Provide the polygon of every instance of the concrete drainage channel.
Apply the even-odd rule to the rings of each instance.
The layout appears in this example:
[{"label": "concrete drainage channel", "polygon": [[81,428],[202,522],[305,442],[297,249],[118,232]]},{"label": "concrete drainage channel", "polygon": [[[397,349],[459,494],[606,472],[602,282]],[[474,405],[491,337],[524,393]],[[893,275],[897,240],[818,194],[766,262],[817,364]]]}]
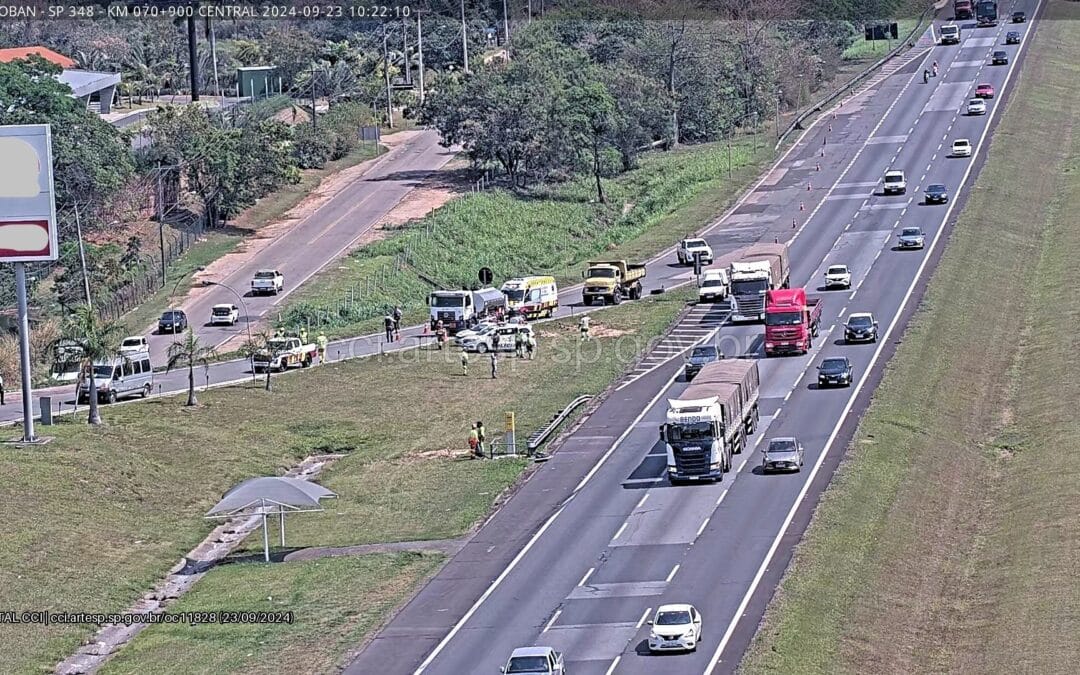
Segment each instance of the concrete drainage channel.
[{"label": "concrete drainage channel", "polygon": [[[132,623],[111,623],[101,626],[92,638],[77,649],[75,653],[57,665],[54,672],[60,675],[77,675],[96,672],[122,647],[129,642],[150,624],[146,620],[146,616],[161,614],[177,599],[189,590],[208,571],[239,546],[244,539],[261,525],[262,519],[259,514],[227,521],[218,526],[196,547],[182,558],[166,577],[128,608],[122,616],[132,616]],[[323,469],[342,455],[317,455],[308,457],[284,475],[311,481],[318,477]]]}]

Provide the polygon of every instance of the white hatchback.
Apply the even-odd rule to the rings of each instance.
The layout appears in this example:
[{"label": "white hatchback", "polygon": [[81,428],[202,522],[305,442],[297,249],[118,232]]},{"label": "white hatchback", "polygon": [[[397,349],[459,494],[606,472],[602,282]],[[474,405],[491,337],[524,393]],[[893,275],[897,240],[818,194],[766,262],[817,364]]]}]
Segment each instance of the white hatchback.
[{"label": "white hatchback", "polygon": [[955,157],[970,157],[972,153],[972,147],[970,141],[967,139],[955,139],[952,144],[951,154]]}]

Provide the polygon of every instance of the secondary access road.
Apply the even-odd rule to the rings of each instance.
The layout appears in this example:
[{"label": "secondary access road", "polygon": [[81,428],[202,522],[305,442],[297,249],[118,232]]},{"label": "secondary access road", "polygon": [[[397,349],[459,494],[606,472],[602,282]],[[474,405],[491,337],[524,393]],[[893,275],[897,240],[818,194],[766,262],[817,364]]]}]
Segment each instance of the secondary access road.
[{"label": "secondary access road", "polygon": [[[874,124],[858,114],[859,96],[855,96],[841,107],[835,119],[818,121],[780,158],[768,173],[725,214],[706,229],[706,235],[717,256],[758,240],[786,239],[802,225],[827,194],[826,187],[840,175],[860,140]],[[345,191],[305,221],[307,228],[334,224],[333,231],[340,240],[358,236],[357,229],[376,220],[372,200],[357,206],[354,191],[402,184],[416,178],[416,167],[410,175],[396,165],[382,167],[386,180],[363,181]],[[214,303],[236,303],[235,297],[223,288],[210,287],[197,301],[183,306],[202,337],[213,344],[243,334],[245,319],[258,320],[281,297],[244,298],[251,317],[240,316],[240,322],[233,328],[199,326],[199,321]],[[259,267],[277,267],[286,273],[286,294],[296,288],[298,281],[326,262],[308,259],[312,237],[299,236],[292,259],[304,268],[304,273],[277,263],[275,248],[267,249],[243,270],[222,281],[244,294],[250,283],[250,274]],[[330,344],[329,359],[336,360],[414,348],[424,333],[422,325],[402,329],[402,342],[387,345],[379,333],[336,341]],[[674,247],[649,260],[646,292],[691,282],[691,270],[677,265]],[[246,360],[217,363],[199,374],[203,383],[214,385],[240,381],[251,374]],[[155,376],[155,392],[167,394],[186,391],[186,373],[174,372]],[[54,407],[70,407],[74,402],[74,385],[35,392],[33,407],[39,411],[39,395],[51,395]],[[581,307],[579,286],[561,291],[561,307],[556,316],[561,317],[595,309]],[[882,73],[864,85],[864,91],[870,91],[889,74],[905,67],[927,45],[920,45],[915,51],[884,66]],[[0,425],[21,420],[21,404],[17,395],[9,395],[5,406],[0,406]],[[159,366],[164,362],[163,353],[173,336],[151,336],[153,362]],[[434,139],[430,137],[422,148],[412,148],[426,162],[434,148]],[[399,148],[381,158],[385,162],[394,159],[404,148]],[[341,216],[355,210],[355,220]],[[441,163],[447,157],[436,155],[433,160]]]},{"label": "secondary access road", "polygon": [[[181,306],[203,343],[218,345],[245,333],[245,321],[257,322],[306,280],[337,258],[367,232],[415,187],[417,181],[443,167],[455,153],[440,146],[438,132],[426,130],[391,150],[376,160],[365,176],[349,185],[313,213],[302,220],[226,277],[212,280],[228,285],[244,296],[238,323],[233,327],[205,325],[215,304],[238,304],[235,295],[224,288],[213,286],[198,290]],[[254,272],[262,268],[278,269],[285,277],[285,291],[277,296],[252,296],[249,291]],[[169,344],[177,339],[171,335],[150,334],[152,363],[163,364]]]},{"label": "secondary access road", "polygon": [[[423,673],[496,672],[511,648],[533,644],[550,645],[565,652],[570,673],[733,672],[820,494],[830,477],[861,409],[914,303],[910,302],[942,240],[954,206],[923,206],[918,191],[931,181],[966,190],[978,158],[949,158],[950,140],[967,136],[985,153],[987,133],[1023,47],[1002,47],[1005,29],[1033,30],[1035,23],[965,31],[961,45],[935,48],[925,61],[938,60],[943,72],[927,86],[922,83],[922,61],[880,82],[873,91],[850,104],[873,123],[808,223],[793,240],[793,283],[817,287],[827,265],[843,261],[854,269],[855,286],[851,291],[824,293],[823,331],[809,356],[762,360],[762,425],[754,443],[766,437],[797,434],[807,449],[807,466],[798,474],[764,476],[755,468],[761,456],[748,450],[721,484],[671,487],[664,478],[664,451],[656,436],[668,399],[677,396],[686,385],[676,381],[678,362],[673,362],[612,395],[561,448],[362,652],[346,672]],[[696,654],[658,657],[647,655],[645,620],[659,604],[693,601],[706,619],[703,641]],[[826,356],[847,355],[856,366],[856,387],[818,391],[813,366]],[[854,311],[873,311],[880,319],[883,339],[876,345],[844,346],[840,323]],[[975,84],[990,81],[999,92],[988,116],[968,117],[960,114]],[[722,340],[742,345],[744,357],[760,356],[760,325],[724,328]],[[900,167],[908,173],[909,194],[887,198],[874,192],[883,171]],[[928,234],[926,251],[894,250],[898,228],[918,225]],[[989,67],[988,54],[994,48],[1005,48],[1014,59],[1009,66]],[[1024,1],[1000,10],[1024,9],[1034,16],[1036,3]],[[790,163],[812,159],[795,154]]]}]

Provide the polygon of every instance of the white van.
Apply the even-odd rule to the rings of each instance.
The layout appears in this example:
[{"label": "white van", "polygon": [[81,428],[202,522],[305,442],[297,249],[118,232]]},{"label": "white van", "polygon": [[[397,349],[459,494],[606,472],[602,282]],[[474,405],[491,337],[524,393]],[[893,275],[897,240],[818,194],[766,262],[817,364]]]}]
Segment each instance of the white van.
[{"label": "white van", "polygon": [[729,282],[726,269],[708,269],[704,270],[699,291],[699,302],[716,302],[721,301],[727,298],[729,291]]},{"label": "white van", "polygon": [[[153,371],[148,350],[139,352],[129,352],[106,360],[96,361],[93,365],[93,372],[99,401],[112,403],[121,398],[138,395],[144,398],[151,393],[153,385]],[[88,403],[90,386],[87,370],[80,379],[78,398],[80,404]]]}]

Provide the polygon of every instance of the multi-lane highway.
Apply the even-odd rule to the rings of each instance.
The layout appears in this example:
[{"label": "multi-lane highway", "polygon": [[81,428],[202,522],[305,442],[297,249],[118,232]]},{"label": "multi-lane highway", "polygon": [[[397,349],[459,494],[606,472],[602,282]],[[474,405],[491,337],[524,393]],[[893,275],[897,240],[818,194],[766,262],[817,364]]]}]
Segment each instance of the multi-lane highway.
[{"label": "multi-lane highway", "polygon": [[[762,359],[762,423],[752,445],[719,484],[674,487],[664,479],[664,449],[656,434],[669,398],[675,398],[686,385],[677,380],[679,362],[671,362],[612,394],[469,542],[363,650],[347,673],[496,673],[513,647],[547,644],[565,653],[568,673],[731,673],[736,667],[817,500],[837,464],[861,410],[941,248],[959,196],[968,188],[1035,21],[1015,26],[1003,21],[995,28],[978,29],[964,21],[961,45],[934,47],[828,115],[811,138],[832,134],[832,141],[801,143],[743,203],[708,232],[715,244],[745,224],[771,222],[759,235],[772,239],[778,217],[786,225],[800,185],[820,198],[801,206],[785,237],[792,243],[792,285],[807,285],[824,303],[822,333],[809,356]],[[649,656],[646,619],[660,604],[693,602],[705,617],[702,641],[696,654]],[[767,437],[796,435],[807,449],[806,466],[796,475],[761,475],[755,445]],[[845,346],[840,325],[850,313],[871,310],[880,322],[882,339],[876,344]],[[814,368],[824,357],[849,356],[855,367],[854,387],[819,390]],[[760,324],[723,327],[724,352],[760,358]],[[853,270],[852,290],[824,292],[820,287],[826,265],[845,263]],[[986,116],[966,116],[963,111],[977,84],[987,82],[998,90]],[[906,171],[908,194],[884,197],[877,187],[886,169]],[[899,229],[920,226],[927,235],[924,251],[899,251],[895,246]],[[953,199],[945,206],[923,205],[920,191],[931,182],[947,184]],[[819,170],[822,150],[838,142],[849,145],[831,171]],[[977,151],[970,159],[949,156],[955,138],[969,138]],[[1002,17],[1019,8],[1035,18],[1036,1],[999,6]],[[1009,52],[1010,64],[991,67],[989,54],[997,48]],[[937,60],[940,74],[924,85],[921,72]],[[1023,33],[1021,46],[1004,46],[1008,29]],[[782,197],[770,202],[770,186]]]}]

